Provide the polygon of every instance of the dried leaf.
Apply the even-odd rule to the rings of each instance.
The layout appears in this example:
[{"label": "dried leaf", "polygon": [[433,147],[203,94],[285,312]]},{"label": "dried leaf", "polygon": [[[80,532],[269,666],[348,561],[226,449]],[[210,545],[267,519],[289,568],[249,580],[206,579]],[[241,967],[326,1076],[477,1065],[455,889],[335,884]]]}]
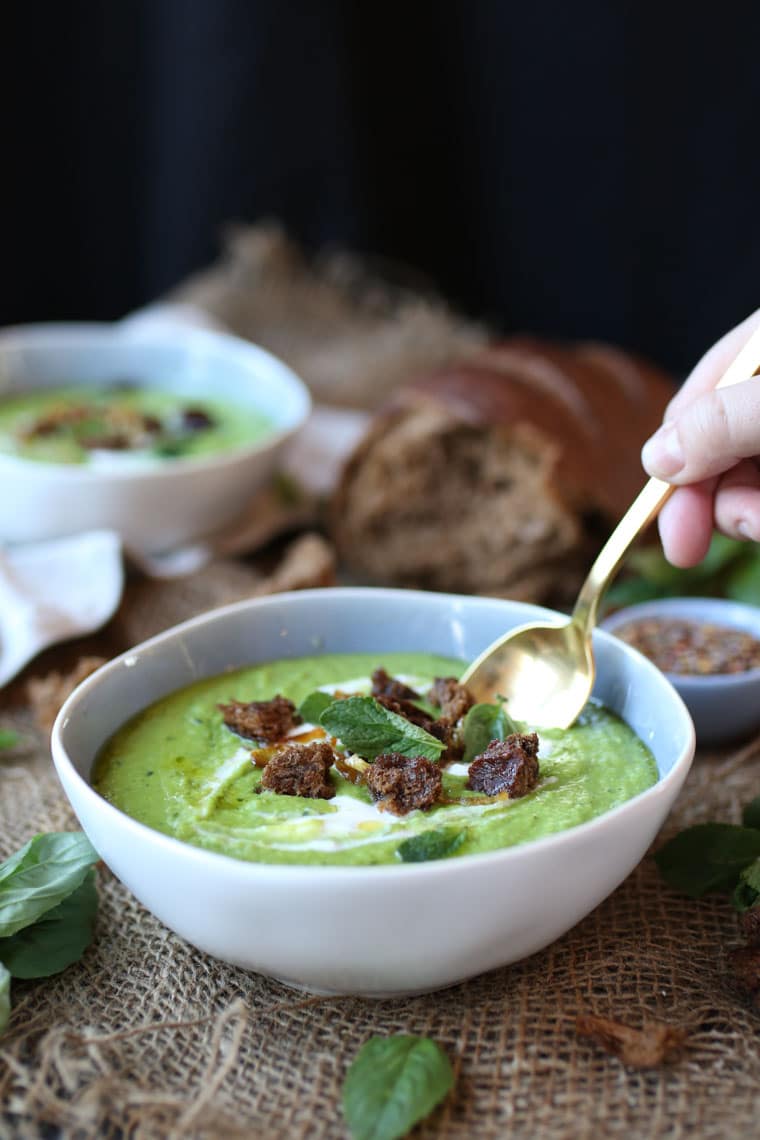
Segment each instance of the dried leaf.
[{"label": "dried leaf", "polygon": [[577,1017],[576,1030],[580,1036],[590,1038],[603,1048],[617,1056],[625,1065],[636,1068],[646,1068],[658,1066],[668,1060],[682,1048],[688,1034],[684,1029],[653,1021],[644,1021],[641,1028],[637,1029],[612,1019],[590,1014]]}]

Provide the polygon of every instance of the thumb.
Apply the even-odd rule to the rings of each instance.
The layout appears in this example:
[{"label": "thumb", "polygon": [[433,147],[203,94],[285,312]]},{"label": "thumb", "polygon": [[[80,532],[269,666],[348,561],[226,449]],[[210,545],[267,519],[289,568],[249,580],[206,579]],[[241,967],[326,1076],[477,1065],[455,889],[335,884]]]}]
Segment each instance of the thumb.
[{"label": "thumb", "polygon": [[694,483],[730,469],[741,459],[760,455],[760,377],[752,377],[741,383],[707,392],[680,409],[647,441],[642,450],[642,464],[649,474],[678,485]]}]

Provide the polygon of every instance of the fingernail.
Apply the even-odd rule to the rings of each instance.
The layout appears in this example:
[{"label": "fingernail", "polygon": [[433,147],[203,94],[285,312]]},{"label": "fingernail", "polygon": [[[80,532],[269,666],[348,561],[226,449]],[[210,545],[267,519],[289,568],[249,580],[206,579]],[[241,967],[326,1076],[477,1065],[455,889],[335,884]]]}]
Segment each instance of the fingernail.
[{"label": "fingernail", "polygon": [[655,433],[644,445],[641,456],[643,464],[648,471],[663,478],[667,478],[676,474],[683,468],[685,461],[677,431],[674,427],[666,424]]}]

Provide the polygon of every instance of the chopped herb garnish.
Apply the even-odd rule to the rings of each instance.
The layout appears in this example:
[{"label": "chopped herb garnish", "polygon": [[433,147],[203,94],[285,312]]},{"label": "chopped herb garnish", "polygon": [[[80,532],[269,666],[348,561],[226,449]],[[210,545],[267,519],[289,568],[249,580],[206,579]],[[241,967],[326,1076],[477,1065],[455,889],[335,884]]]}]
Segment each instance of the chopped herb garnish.
[{"label": "chopped herb garnish", "polygon": [[467,836],[466,829],[456,830],[451,828],[426,831],[402,841],[397,849],[402,862],[419,862],[442,859],[456,852],[465,840]]},{"label": "chopped herb garnish", "polygon": [[474,705],[466,714],[463,727],[465,747],[463,762],[469,763],[486,749],[493,740],[503,741],[509,736],[519,731],[519,726],[506,712],[503,701],[497,704],[483,703]]},{"label": "chopped herb garnish", "polygon": [[327,707],[334,702],[335,698],[329,693],[317,690],[309,694],[303,701],[298,710],[299,715],[304,722],[316,725],[320,724],[320,717]]},{"label": "chopped herb garnish", "polygon": [[365,696],[352,696],[332,701],[321,714],[318,722],[349,750],[370,761],[384,753],[398,753],[405,756],[423,757],[432,761],[438,760],[446,745],[423,729],[379,704],[374,698]]}]

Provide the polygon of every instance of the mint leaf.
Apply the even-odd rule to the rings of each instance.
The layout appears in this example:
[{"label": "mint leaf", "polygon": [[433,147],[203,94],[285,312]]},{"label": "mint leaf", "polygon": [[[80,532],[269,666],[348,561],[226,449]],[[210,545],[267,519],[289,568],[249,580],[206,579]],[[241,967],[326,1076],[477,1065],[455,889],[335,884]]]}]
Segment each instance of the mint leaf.
[{"label": "mint leaf", "polygon": [[0,865],[0,938],[9,937],[38,920],[42,915],[56,907],[82,884],[89,868],[100,858],[83,832],[64,832],[37,835],[22,848]]},{"label": "mint leaf", "polygon": [[432,1040],[422,1037],[398,1035],[386,1038],[372,1037],[361,1048],[347,1074],[343,1094],[344,1113],[354,1140],[395,1140],[406,1135],[414,1125],[428,1115],[450,1090],[454,1082],[452,1067],[444,1051]]},{"label": "mint leaf", "polygon": [[760,830],[760,796],[757,796],[745,806],[742,815],[742,822],[744,827],[753,828]]},{"label": "mint leaf", "polygon": [[334,702],[335,698],[329,693],[317,690],[309,694],[304,700],[298,709],[298,713],[304,721],[310,724],[317,725],[320,723],[320,717],[327,707]]},{"label": "mint leaf", "polygon": [[16,746],[21,738],[15,730],[0,728],[0,750],[10,749]]},{"label": "mint leaf", "polygon": [[760,900],[760,857],[742,871],[740,878],[732,897],[733,904],[738,911],[743,911],[754,907]]},{"label": "mint leaf", "polygon": [[423,729],[380,705],[374,698],[365,696],[353,696],[343,699],[333,700],[320,716],[320,724],[332,735],[341,741],[346,748],[370,762],[382,753],[395,752],[407,756],[423,757],[432,761],[436,761],[446,746]]},{"label": "mint leaf", "polygon": [[506,711],[503,703],[496,704],[482,703],[474,705],[467,713],[463,725],[465,749],[463,759],[463,763],[471,763],[474,758],[485,750],[492,740],[503,741],[510,735],[518,731],[518,727]]},{"label": "mint leaf", "polygon": [[80,958],[92,939],[98,901],[94,871],[90,869],[79,887],[58,905],[44,914],[39,920],[24,928],[11,937],[0,940],[0,958],[12,976],[26,979],[50,976],[61,971]]},{"label": "mint leaf", "polygon": [[396,850],[403,862],[421,862],[444,858],[452,854],[460,847],[467,837],[467,833],[465,829],[457,831],[451,828],[426,831],[402,841]]},{"label": "mint leaf", "polygon": [[2,1033],[6,1027],[10,1018],[11,1005],[10,996],[10,984],[11,976],[9,971],[5,967],[0,961],[0,1033]]},{"label": "mint leaf", "polygon": [[656,853],[655,860],[666,882],[694,899],[712,890],[731,889],[736,885],[743,870],[756,859],[760,858],[760,830],[724,823],[705,823],[688,828],[677,835]]}]

